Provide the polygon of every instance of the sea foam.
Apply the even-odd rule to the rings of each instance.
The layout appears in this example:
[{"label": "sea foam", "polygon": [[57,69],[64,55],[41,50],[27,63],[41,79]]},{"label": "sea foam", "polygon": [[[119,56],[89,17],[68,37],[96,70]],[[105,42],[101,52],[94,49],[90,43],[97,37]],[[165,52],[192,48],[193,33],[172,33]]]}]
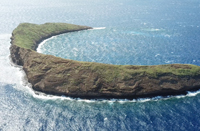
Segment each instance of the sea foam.
[{"label": "sea foam", "polygon": [[43,50],[42,46],[48,41],[55,38],[57,36],[53,36],[51,37],[47,39],[46,39],[39,44],[37,49],[36,50],[37,52],[42,53],[43,51]]},{"label": "sea foam", "polygon": [[97,30],[106,29],[106,27],[93,27],[92,31],[93,30]]}]

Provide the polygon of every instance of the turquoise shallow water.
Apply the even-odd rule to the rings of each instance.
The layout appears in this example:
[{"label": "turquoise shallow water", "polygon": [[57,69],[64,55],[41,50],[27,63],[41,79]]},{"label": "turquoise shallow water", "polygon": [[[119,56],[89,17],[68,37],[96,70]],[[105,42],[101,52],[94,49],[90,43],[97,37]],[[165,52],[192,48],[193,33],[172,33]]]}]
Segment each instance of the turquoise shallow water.
[{"label": "turquoise shallow water", "polygon": [[64,22],[95,27],[96,29],[60,35],[48,40],[40,46],[39,52],[56,55],[62,57],[76,60],[101,62],[101,63],[124,64],[149,65],[175,63],[183,63],[200,65],[199,49],[200,37],[200,1],[198,0],[172,0],[165,1],[161,0],[98,0],[94,1],[88,0],[83,1],[79,0],[70,0],[66,1],[62,0],[36,0],[28,1],[20,0],[10,1],[2,0],[0,3],[0,55],[0,65],[1,69],[0,78],[0,130],[4,131],[33,130],[38,130],[42,131],[51,130],[92,130],[106,130],[151,130],[153,131],[158,130],[162,131],[167,130],[200,130],[199,122],[200,114],[199,108],[200,102],[200,95],[198,92],[190,93],[185,96],[180,96],[165,98],[142,99],[129,101],[127,100],[89,100],[73,99],[65,97],[48,96],[43,94],[36,95],[28,86],[25,80],[21,69],[12,64],[9,59],[9,54],[10,38],[12,30],[21,22],[30,22],[40,24],[47,22]]}]

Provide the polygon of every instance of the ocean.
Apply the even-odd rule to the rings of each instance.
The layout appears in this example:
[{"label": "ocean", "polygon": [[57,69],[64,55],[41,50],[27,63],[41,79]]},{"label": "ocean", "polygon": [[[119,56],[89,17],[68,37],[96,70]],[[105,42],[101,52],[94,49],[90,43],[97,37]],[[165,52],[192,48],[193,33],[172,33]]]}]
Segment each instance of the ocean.
[{"label": "ocean", "polygon": [[59,131],[63,130],[76,131],[133,131],[131,130],[140,131],[195,131],[200,130],[200,91],[190,92],[186,95],[173,96],[137,99],[130,100],[122,99],[119,100],[115,99],[108,100],[102,99],[97,100],[75,99],[63,96],[54,96],[36,92],[31,89],[31,85],[27,83],[25,75],[21,67],[14,65],[11,61],[9,56],[10,38],[13,30],[17,27],[19,23],[26,22],[40,24],[48,22],[60,22],[91,26],[95,29],[64,34],[53,37],[41,43],[38,49],[38,52],[74,60],[96,62],[120,65],[152,65],[178,63],[200,65],[200,0],[96,0],[34,0],[30,1],[20,0],[11,1],[7,0],[0,0],[0,65],[1,69],[0,76],[0,131]]}]

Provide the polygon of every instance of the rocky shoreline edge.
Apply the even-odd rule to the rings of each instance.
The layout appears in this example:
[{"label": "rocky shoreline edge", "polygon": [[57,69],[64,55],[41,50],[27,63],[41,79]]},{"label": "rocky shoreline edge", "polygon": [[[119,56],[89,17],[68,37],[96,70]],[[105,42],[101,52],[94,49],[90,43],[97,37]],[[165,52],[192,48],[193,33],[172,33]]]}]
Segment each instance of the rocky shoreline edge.
[{"label": "rocky shoreline edge", "polygon": [[28,23],[22,23],[13,31],[11,39],[10,55],[13,62],[18,65],[22,66],[26,74],[29,83],[31,83],[34,90],[53,95],[63,95],[76,98],[93,99],[99,98],[108,99],[112,98],[127,99],[132,99],[148,97],[163,96],[185,94],[189,91],[200,89],[200,67],[195,65],[183,64],[173,64],[163,65],[145,66],[123,65],[113,65],[91,62],[83,62],[60,58],[50,55],[46,55],[36,52],[38,45],[44,40],[56,35],[76,31],[91,29],[92,27],[75,25],[63,23],[47,23],[40,25]]}]

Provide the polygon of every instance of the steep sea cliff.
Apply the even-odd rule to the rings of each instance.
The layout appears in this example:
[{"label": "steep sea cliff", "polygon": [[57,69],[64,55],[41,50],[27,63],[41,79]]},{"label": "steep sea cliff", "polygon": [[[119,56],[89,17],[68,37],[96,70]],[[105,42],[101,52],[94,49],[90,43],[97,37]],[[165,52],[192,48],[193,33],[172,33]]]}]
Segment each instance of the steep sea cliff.
[{"label": "steep sea cliff", "polygon": [[39,43],[52,36],[70,32],[91,29],[91,27],[60,23],[48,23],[41,25],[26,23],[21,24],[13,31],[11,39],[11,45],[10,49],[12,61],[18,65],[22,66],[33,89],[39,91],[50,94],[59,95],[63,95],[72,97],[89,98],[126,98],[128,99],[144,97],[150,97],[160,95],[164,96],[169,95],[185,94],[187,91],[200,89],[200,68],[199,66],[183,64],[174,64],[150,66],[119,65],[114,65],[89,62],[82,62],[60,58],[50,55],[46,55],[36,52],[36,49]]}]

